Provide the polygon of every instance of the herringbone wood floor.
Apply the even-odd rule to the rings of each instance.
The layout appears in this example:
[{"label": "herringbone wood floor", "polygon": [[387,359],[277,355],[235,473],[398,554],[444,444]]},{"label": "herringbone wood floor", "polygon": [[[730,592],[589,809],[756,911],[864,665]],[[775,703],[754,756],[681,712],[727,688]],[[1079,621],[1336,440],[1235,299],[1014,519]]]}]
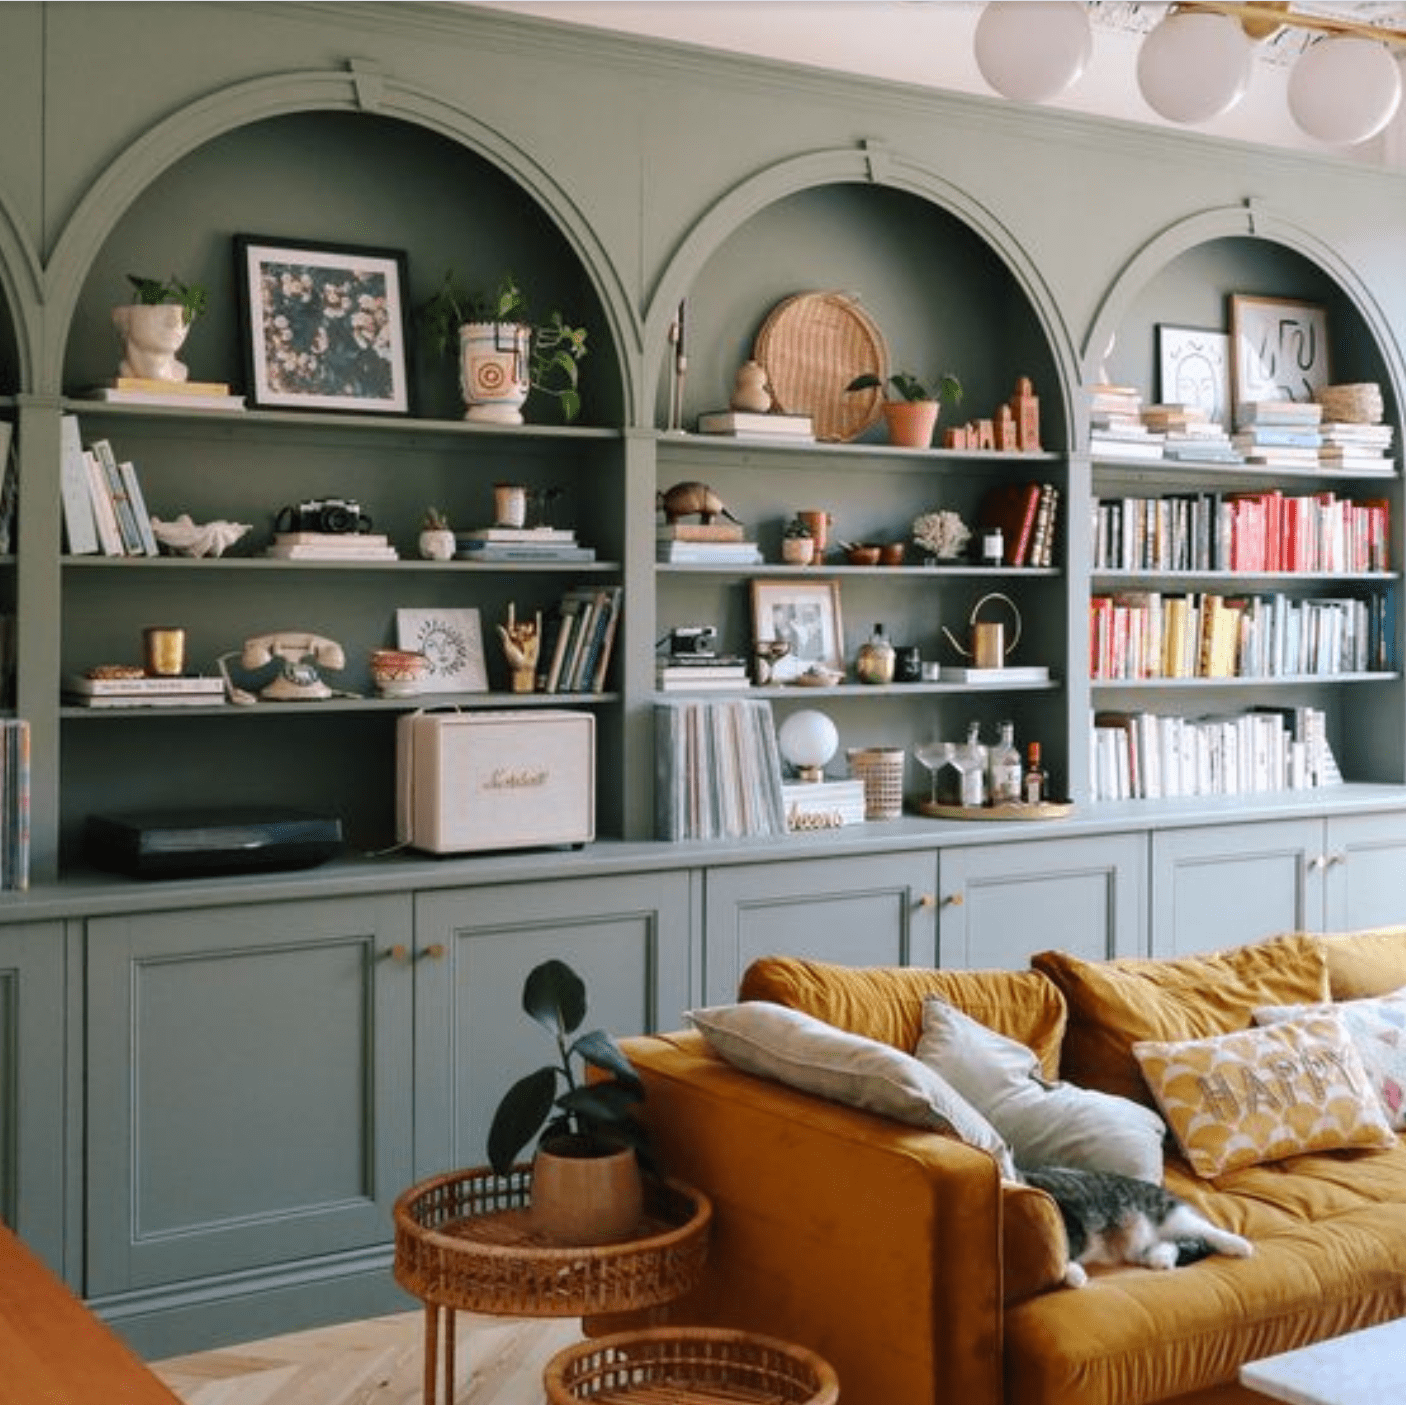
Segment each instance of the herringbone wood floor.
[{"label": "herringbone wood floor", "polygon": [[[423,1379],[423,1312],[413,1311],[151,1363],[153,1371],[188,1405],[420,1405]],[[542,1373],[547,1361],[563,1347],[581,1339],[580,1321],[564,1319],[530,1321],[459,1314],[454,1405],[543,1405]]]}]

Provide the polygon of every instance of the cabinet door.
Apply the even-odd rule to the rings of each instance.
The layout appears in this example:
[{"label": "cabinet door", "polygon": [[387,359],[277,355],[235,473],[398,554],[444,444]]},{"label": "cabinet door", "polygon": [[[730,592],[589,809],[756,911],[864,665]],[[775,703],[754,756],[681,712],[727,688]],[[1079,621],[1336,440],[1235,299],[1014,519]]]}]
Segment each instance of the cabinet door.
[{"label": "cabinet door", "polygon": [[1322,858],[1325,891],[1323,925],[1326,930],[1349,930],[1406,923],[1406,814],[1390,813],[1333,817],[1326,821],[1326,844]]},{"label": "cabinet door", "polygon": [[1213,826],[1155,832],[1152,843],[1153,955],[1177,956],[1253,941],[1282,932],[1319,926],[1323,908],[1322,821],[1308,819]]},{"label": "cabinet door", "polygon": [[1146,952],[1146,840],[1140,833],[947,848],[942,851],[939,911],[939,962],[944,967],[1022,969],[1034,952],[1056,948],[1090,960]]},{"label": "cabinet door", "polygon": [[392,897],[269,904],[93,920],[88,927],[89,1244],[88,1291],[92,1295],[363,1248],[390,1241],[392,1201],[412,1180],[410,900]]},{"label": "cabinet door", "polygon": [[852,965],[933,965],[936,955],[934,918],[936,855],[928,852],[721,867],[707,872],[705,893],[704,998],[709,1004],[734,1001],[741,976],[752,960],[764,955],[794,955]]},{"label": "cabinet door", "polygon": [[0,1220],[13,1229],[58,1272],[62,1272],[63,1221],[65,1177],[64,1148],[65,1101],[64,1092],[66,1029],[64,930],[60,923],[0,927]]},{"label": "cabinet door", "polygon": [[586,1028],[603,1028],[617,1037],[679,1027],[690,1000],[691,879],[687,871],[488,886],[423,894],[416,897],[416,1177],[486,1162],[487,1134],[494,1110],[509,1086],[524,1074],[554,1061],[556,1050],[549,1036],[522,1009],[522,985],[531,968],[550,958],[563,959],[585,980],[588,998]]}]

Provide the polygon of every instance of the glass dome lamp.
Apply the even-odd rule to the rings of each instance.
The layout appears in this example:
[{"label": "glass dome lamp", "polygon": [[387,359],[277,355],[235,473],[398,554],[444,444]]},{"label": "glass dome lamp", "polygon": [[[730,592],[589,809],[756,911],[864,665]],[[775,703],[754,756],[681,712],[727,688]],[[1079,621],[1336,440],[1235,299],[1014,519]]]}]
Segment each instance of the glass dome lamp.
[{"label": "glass dome lamp", "polygon": [[1137,80],[1144,99],[1161,116],[1176,123],[1191,124],[1208,121],[1227,112],[1244,96],[1249,84],[1254,50],[1250,40],[1237,20],[1223,14],[1183,11],[1170,13],[1145,39],[1138,54]]},{"label": "glass dome lamp", "polygon": [[1092,54],[1092,30],[1085,6],[1072,0],[1051,0],[1037,4],[1018,0],[997,0],[984,6],[974,34],[975,58],[984,79],[996,92],[1009,99],[1034,103],[1047,102],[1062,93],[1080,77]]},{"label": "glass dome lamp", "polygon": [[791,714],[782,724],[778,733],[778,744],[782,757],[795,769],[801,781],[818,782],[823,780],[825,767],[837,750],[839,738],[837,728],[827,714],[815,709],[803,709]]},{"label": "glass dome lamp", "polygon": [[1402,97],[1402,82],[1399,64],[1384,44],[1365,37],[1343,36],[1320,39],[1305,51],[1290,73],[1286,94],[1293,121],[1308,135],[1331,145],[1353,145],[1380,134],[1396,113]]}]

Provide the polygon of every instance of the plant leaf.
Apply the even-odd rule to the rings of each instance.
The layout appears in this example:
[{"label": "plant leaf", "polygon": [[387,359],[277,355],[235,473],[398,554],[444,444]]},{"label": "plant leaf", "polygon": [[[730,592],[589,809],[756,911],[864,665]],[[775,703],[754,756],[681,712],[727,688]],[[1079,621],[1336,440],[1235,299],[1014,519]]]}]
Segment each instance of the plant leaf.
[{"label": "plant leaf", "polygon": [[643,1086],[638,1074],[621,1048],[607,1032],[598,1029],[583,1035],[574,1043],[570,1052],[594,1067],[614,1076],[618,1080],[630,1088],[642,1090]]},{"label": "plant leaf", "polygon": [[643,1094],[618,1083],[598,1082],[579,1086],[566,1092],[556,1102],[566,1112],[588,1122],[610,1126],[627,1120],[630,1109],[641,1100]]},{"label": "plant leaf", "polygon": [[523,992],[523,1007],[526,1013],[555,1036],[559,1033],[571,1034],[578,1028],[585,1017],[587,1000],[584,982],[565,962],[551,958],[532,970],[526,980]]},{"label": "plant leaf", "polygon": [[510,1088],[496,1110],[488,1138],[488,1157],[493,1168],[500,1176],[508,1172],[523,1149],[540,1130],[550,1114],[555,1100],[558,1071],[554,1066],[546,1066],[522,1078]]}]

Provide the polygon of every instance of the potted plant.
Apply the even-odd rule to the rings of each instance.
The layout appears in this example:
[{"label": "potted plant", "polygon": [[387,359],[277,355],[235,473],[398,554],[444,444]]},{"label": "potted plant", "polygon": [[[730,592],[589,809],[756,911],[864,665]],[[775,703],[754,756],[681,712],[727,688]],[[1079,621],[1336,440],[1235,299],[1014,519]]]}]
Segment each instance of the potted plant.
[{"label": "potted plant", "polygon": [[419,556],[427,560],[447,561],[454,557],[457,547],[455,535],[445,514],[435,506],[428,506],[423,516],[418,539]]},{"label": "potted plant", "polygon": [[201,285],[185,283],[173,276],[165,281],[131,274],[126,277],[133,288],[136,301],[113,308],[113,321],[123,348],[119,375],[124,378],[178,382],[188,380],[188,368],[175,358],[192,324],[206,312],[207,292]]},{"label": "potted plant", "polygon": [[[642,1210],[642,1192],[638,1152],[645,1150],[643,1131],[632,1114],[643,1097],[643,1084],[626,1056],[610,1035],[599,1029],[576,1035],[586,1016],[587,1000],[584,982],[565,962],[553,959],[536,966],[525,979],[522,1008],[555,1038],[558,1059],[514,1082],[495,1111],[488,1138],[489,1161],[497,1174],[506,1176],[525,1147],[537,1137],[529,1211],[535,1230],[570,1244],[599,1244],[626,1238],[635,1228]],[[587,1065],[606,1076],[586,1081]]]},{"label": "potted plant", "polygon": [[521,407],[532,388],[557,398],[564,420],[572,422],[580,413],[579,363],[587,353],[587,329],[569,326],[560,312],[554,310],[544,323],[531,324],[524,295],[512,273],[505,273],[492,293],[468,292],[458,283],[451,268],[436,293],[417,309],[421,324],[432,347],[440,357],[458,353],[461,391],[467,408],[466,420],[502,424],[522,424]]},{"label": "potted plant", "polygon": [[787,564],[800,565],[811,564],[815,555],[815,544],[813,532],[809,526],[798,517],[793,519],[784,527],[782,543],[782,558]]},{"label": "potted plant", "polygon": [[907,371],[898,371],[889,375],[886,382],[875,373],[865,373],[853,379],[845,389],[851,392],[878,388],[886,391],[884,408],[890,442],[898,446],[926,448],[930,447],[942,404],[960,404],[963,392],[960,380],[952,373],[945,371],[928,384]]}]

